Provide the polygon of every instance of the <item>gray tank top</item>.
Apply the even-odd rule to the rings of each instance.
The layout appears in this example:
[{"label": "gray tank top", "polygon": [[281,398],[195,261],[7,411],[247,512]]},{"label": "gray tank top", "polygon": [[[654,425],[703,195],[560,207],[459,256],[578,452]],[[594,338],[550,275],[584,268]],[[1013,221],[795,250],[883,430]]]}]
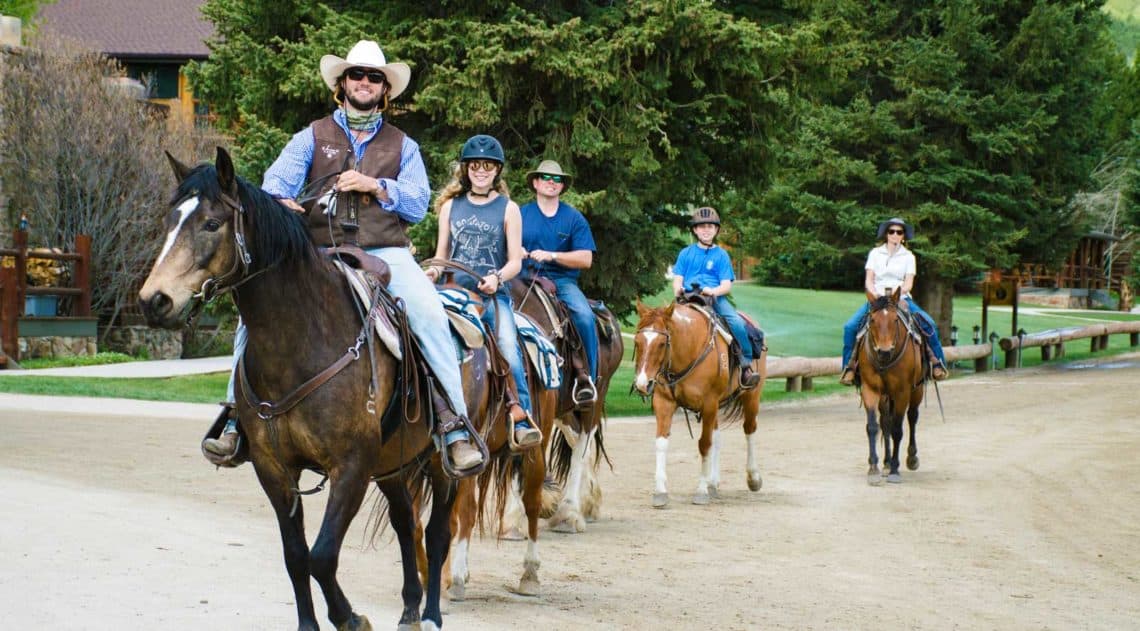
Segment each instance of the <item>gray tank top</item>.
[{"label": "gray tank top", "polygon": [[[504,266],[508,256],[504,222],[508,198],[500,195],[490,202],[483,204],[474,204],[464,195],[453,198],[449,218],[449,226],[451,237],[449,258],[472,268],[484,276]],[[457,274],[457,281],[465,285],[470,281],[466,274]]]}]

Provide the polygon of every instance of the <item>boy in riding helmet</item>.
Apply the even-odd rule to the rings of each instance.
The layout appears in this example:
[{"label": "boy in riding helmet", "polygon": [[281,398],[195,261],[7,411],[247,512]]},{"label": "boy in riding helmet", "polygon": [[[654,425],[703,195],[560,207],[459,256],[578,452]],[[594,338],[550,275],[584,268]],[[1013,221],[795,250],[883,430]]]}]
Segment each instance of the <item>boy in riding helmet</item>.
[{"label": "boy in riding helmet", "polygon": [[673,293],[679,298],[686,289],[698,284],[702,295],[713,297],[715,310],[726,322],[740,350],[741,377],[740,382],[742,390],[753,388],[760,382],[760,377],[754,370],[751,362],[761,349],[753,349],[743,319],[725,297],[730,293],[735,276],[729,254],[715,243],[720,230],[721,221],[717,211],[710,207],[702,207],[693,211],[689,224],[692,234],[697,238],[697,242],[688,246],[681,251],[673,267]]}]

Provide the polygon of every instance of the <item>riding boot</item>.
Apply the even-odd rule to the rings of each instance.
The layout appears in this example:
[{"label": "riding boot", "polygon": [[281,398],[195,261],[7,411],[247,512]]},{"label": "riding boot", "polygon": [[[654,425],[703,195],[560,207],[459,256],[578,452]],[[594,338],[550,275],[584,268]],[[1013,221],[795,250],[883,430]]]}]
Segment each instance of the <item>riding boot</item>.
[{"label": "riding boot", "polygon": [[535,424],[530,414],[523,409],[517,402],[511,402],[508,407],[508,431],[511,438],[510,445],[512,451],[516,452],[526,450],[539,445],[542,440],[542,435],[540,430]]},{"label": "riding boot", "polygon": [[931,378],[937,381],[945,380],[948,376],[948,371],[945,365],[937,358],[928,342],[926,347],[927,349],[927,353],[931,368]]},{"label": "riding boot", "polygon": [[222,403],[223,408],[208,431],[201,444],[202,453],[210,463],[220,467],[236,467],[244,463],[248,458],[248,449],[239,428],[235,411],[232,403]]},{"label": "riding boot", "polygon": [[739,345],[735,345],[736,357],[741,369],[740,382],[740,386],[742,390],[749,390],[756,387],[760,381],[760,375],[755,372],[750,362],[745,359]]},{"label": "riding boot", "polygon": [[845,367],[839,380],[840,385],[849,386],[854,385],[855,381],[857,365],[856,360],[854,354]]},{"label": "riding boot", "polygon": [[488,455],[487,447],[466,416],[454,413],[447,402],[432,388],[432,399],[436,417],[436,425],[435,430],[441,440],[441,444],[446,442],[447,433],[463,430],[467,433],[466,437],[452,442],[440,451],[444,469],[453,478],[462,478],[477,474],[484,469]]}]

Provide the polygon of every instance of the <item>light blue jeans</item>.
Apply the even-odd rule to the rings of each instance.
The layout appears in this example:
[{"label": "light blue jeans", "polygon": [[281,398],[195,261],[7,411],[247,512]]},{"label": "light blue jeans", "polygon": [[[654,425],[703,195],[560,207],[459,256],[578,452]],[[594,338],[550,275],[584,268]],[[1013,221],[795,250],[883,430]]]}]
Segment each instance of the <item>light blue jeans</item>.
[{"label": "light blue jeans", "polygon": [[495,337],[500,351],[507,360],[516,384],[520,406],[528,413],[532,411],[523,353],[518,337],[509,290],[505,289],[496,292],[495,297],[484,296],[484,308],[482,319],[485,325],[495,332]]},{"label": "light blue jeans", "polygon": [[558,298],[567,306],[572,320],[579,334],[587,356],[590,376],[596,383],[598,372],[598,339],[596,327],[596,317],[586,297],[573,278],[559,278],[554,280]]},{"label": "light blue jeans", "polygon": [[714,305],[716,311],[727,323],[733,336],[740,346],[742,351],[743,357],[745,362],[751,362],[754,358],[752,346],[747,334],[746,326],[743,319],[725,296],[718,296]]},{"label": "light blue jeans", "polygon": [[[946,362],[937,327],[934,323],[933,318],[918,306],[908,295],[905,299],[910,311],[917,316],[916,321],[930,342],[932,351],[945,368]],[[846,368],[850,360],[861,323],[870,310],[870,302],[865,302],[844,325],[844,332],[842,356],[842,366]]]},{"label": "light blue jeans", "polygon": [[[462,378],[447,317],[435,287],[416,262],[409,249],[401,247],[387,247],[367,250],[367,252],[384,260],[391,270],[391,279],[388,288],[393,295],[403,300],[411,329],[419,341],[428,364],[441,385],[452,408],[457,414],[465,415],[467,410],[463,395]],[[247,333],[244,325],[239,319],[234,341],[233,367],[227,389],[227,401],[235,402],[234,377],[238,361],[245,349],[247,342]],[[447,434],[447,444],[469,437],[465,429]]]}]

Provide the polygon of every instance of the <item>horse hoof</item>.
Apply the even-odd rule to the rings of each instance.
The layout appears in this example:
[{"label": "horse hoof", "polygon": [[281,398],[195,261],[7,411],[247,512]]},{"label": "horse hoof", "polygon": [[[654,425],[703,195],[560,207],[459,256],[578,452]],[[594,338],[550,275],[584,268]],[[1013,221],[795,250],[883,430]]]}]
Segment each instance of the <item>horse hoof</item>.
[{"label": "horse hoof", "polygon": [[536,579],[521,579],[516,590],[514,590],[516,594],[527,596],[538,596],[540,593],[540,582]]},{"label": "horse hoof", "polygon": [[[421,622],[407,623],[402,622],[397,626],[397,631],[424,631],[425,628]],[[427,627],[428,628],[438,629],[438,627],[434,627],[435,624],[428,622],[433,626]],[[369,625],[369,630],[372,630]]]},{"label": "horse hoof", "polygon": [[917,456],[907,457],[906,465],[909,470],[914,471],[919,469],[919,459]]},{"label": "horse hoof", "polygon": [[461,602],[465,600],[465,584],[461,582],[453,582],[451,586],[447,590],[447,595],[450,601],[455,602]]},{"label": "horse hoof", "polygon": [[585,532],[586,528],[585,521],[579,514],[574,516],[568,516],[558,521],[550,528],[552,531],[564,534],[576,534]]},{"label": "horse hoof", "polygon": [[874,486],[878,486],[882,484],[882,478],[878,472],[870,472],[867,476],[867,481],[869,485]]},{"label": "horse hoof", "polygon": [[708,496],[712,499],[720,499],[719,491],[719,487],[711,484],[708,488]]},{"label": "horse hoof", "polygon": [[440,631],[440,627],[435,625],[434,621],[427,620],[422,622],[420,626],[421,631]]},{"label": "horse hoof", "polygon": [[693,496],[692,500],[692,504],[697,505],[707,505],[710,501],[710,497],[708,493],[698,493]]},{"label": "horse hoof", "polygon": [[362,615],[353,614],[347,622],[339,627],[338,626],[338,631],[372,631],[372,627],[367,617]]},{"label": "horse hoof", "polygon": [[892,473],[887,476],[887,482],[893,484],[900,484],[902,481],[901,475],[897,473]]},{"label": "horse hoof", "polygon": [[754,477],[749,474],[747,481],[747,485],[750,491],[755,492],[761,490],[762,486],[762,480],[761,476],[757,475]]},{"label": "horse hoof", "polygon": [[525,536],[520,529],[516,527],[513,527],[504,531],[499,534],[499,539],[507,541],[520,541],[525,540]]},{"label": "horse hoof", "polygon": [[652,497],[652,506],[655,508],[662,508],[668,505],[669,497],[667,493],[654,493]]}]

